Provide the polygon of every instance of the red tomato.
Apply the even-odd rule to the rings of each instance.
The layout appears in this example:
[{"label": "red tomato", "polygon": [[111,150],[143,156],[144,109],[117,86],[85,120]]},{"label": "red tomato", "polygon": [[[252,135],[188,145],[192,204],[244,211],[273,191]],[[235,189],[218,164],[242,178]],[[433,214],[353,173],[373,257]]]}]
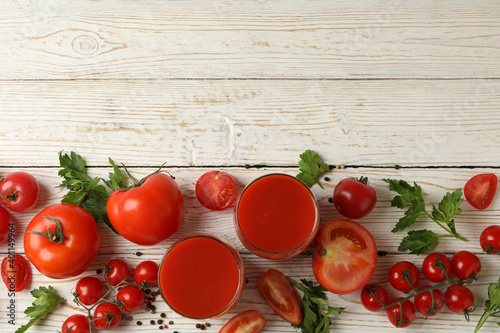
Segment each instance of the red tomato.
[{"label": "red tomato", "polygon": [[[414,297],[415,307],[422,315],[427,316],[434,316],[438,314],[442,309],[444,305],[444,301],[442,293],[439,289],[435,289],[431,292],[429,291],[419,294]],[[419,291],[431,287],[428,285],[419,288]]]},{"label": "red tomato", "polygon": [[40,193],[39,185],[35,178],[29,173],[19,171],[8,174],[7,176],[0,180],[0,199],[5,206],[10,209],[17,212],[22,212],[27,211],[34,207],[38,201]]},{"label": "red tomato", "polygon": [[107,211],[110,221],[117,232],[125,238],[134,243],[141,245],[153,245],[161,242],[169,238],[177,232],[182,225],[184,214],[183,198],[179,187],[171,177],[163,173],[154,173],[146,178],[141,184],[128,190],[121,190],[113,192],[110,196],[107,203]]},{"label": "red tomato", "polygon": [[219,331],[219,333],[258,333],[262,331],[266,325],[266,321],[260,313],[255,310],[247,310],[231,318]]},{"label": "red tomato", "polygon": [[258,289],[262,297],[269,305],[274,312],[287,322],[298,325],[301,321],[302,317],[302,306],[300,298],[296,289],[283,273],[275,269],[269,269],[265,274],[258,279],[257,283]]},{"label": "red tomato", "polygon": [[197,181],[195,190],[198,201],[205,207],[212,210],[219,211],[229,208],[233,203],[235,199],[237,190],[235,181],[228,173],[219,171],[209,171],[202,175]]},{"label": "red tomato", "polygon": [[445,281],[451,274],[451,260],[447,256],[439,252],[435,252],[428,255],[424,260],[422,264],[422,271],[427,280],[431,282],[439,283]]},{"label": "red tomato", "polygon": [[380,311],[383,306],[388,304],[388,297],[387,292],[385,288],[378,284],[369,284],[362,288],[361,295],[361,301],[364,307],[369,311],[376,312]]},{"label": "red tomato", "polygon": [[475,274],[477,275],[481,269],[481,263],[478,257],[474,254],[468,251],[458,251],[452,258],[452,272],[458,279],[463,280],[467,280]]},{"label": "red tomato", "polygon": [[102,282],[98,278],[94,277],[84,277],[78,281],[76,285],[75,292],[79,295],[78,300],[83,304],[89,306],[94,304],[101,299],[101,298],[105,293],[105,288]]},{"label": "red tomato", "polygon": [[377,258],[377,250],[375,240],[369,231],[358,223],[347,219],[335,219],[326,223],[318,232],[315,239],[313,259],[312,260],[312,268],[317,281],[325,288],[330,291],[337,294],[345,294],[353,292],[362,288],[372,277],[376,268]]},{"label": "red tomato", "polygon": [[420,280],[420,276],[419,272],[417,268],[413,263],[406,261],[400,261],[392,266],[389,272],[389,281],[392,286],[398,291],[407,292],[415,288],[417,288]]},{"label": "red tomato", "polygon": [[158,273],[159,267],[155,262],[151,261],[143,261],[135,268],[134,273],[134,280],[137,284],[142,285],[145,283],[150,286],[156,284],[158,279]]},{"label": "red tomato", "polygon": [[466,199],[474,208],[482,210],[487,208],[492,202],[496,192],[498,179],[496,175],[492,174],[480,174],[471,178],[466,184],[464,188],[464,194]]},{"label": "red tomato", "polygon": [[67,318],[62,326],[62,333],[90,333],[90,326],[89,321],[87,317],[81,314],[76,314]]},{"label": "red tomato", "polygon": [[140,288],[136,286],[132,285],[128,285],[119,290],[117,297],[117,301],[121,302],[122,304],[121,308],[127,312],[132,312],[136,311],[140,309],[144,303],[146,298],[144,291]]},{"label": "red tomato", "polygon": [[126,261],[119,259],[114,259],[107,263],[106,268],[106,274],[108,282],[113,286],[119,285],[122,281],[129,281],[132,274],[131,268]]},{"label": "red tomato", "polygon": [[1,271],[2,279],[5,285],[10,292],[17,292],[21,291],[26,288],[31,279],[31,270],[28,262],[23,256],[19,254],[10,255],[2,260],[1,267]]},{"label": "red tomato", "polygon": [[480,244],[483,250],[484,250],[488,253],[496,253],[500,252],[500,225],[491,225],[484,229],[480,236]]},{"label": "red tomato", "polygon": [[[415,320],[416,314],[415,306],[410,300],[406,300],[400,305],[395,305],[387,308],[387,315],[391,323],[395,326],[401,328],[408,327]],[[403,299],[402,297],[395,299],[388,304],[391,304],[397,302]]]},{"label": "red tomato", "polygon": [[[93,216],[87,211],[81,207],[73,204],[55,204],[46,208],[34,217],[27,227],[24,237],[24,249],[29,260],[41,273],[51,278],[59,279],[77,276],[85,271],[90,265],[98,254],[100,247],[100,236]],[[50,239],[37,233],[46,234],[48,229],[53,234],[55,239]],[[60,224],[58,228],[56,221]]]},{"label": "red tomato", "polygon": [[445,299],[445,303],[448,309],[453,312],[457,313],[461,312],[466,311],[471,308],[474,304],[474,296],[472,292],[466,287],[462,285],[451,285],[446,289],[444,297]]},{"label": "red tomato", "polygon": [[367,184],[367,177],[361,177],[360,180],[352,178],[345,179],[339,182],[335,188],[333,195],[333,202],[338,212],[345,217],[352,219],[359,219],[364,217],[372,211],[376,203],[377,197],[375,190],[371,186]]},{"label": "red tomato", "polygon": [[93,317],[94,322],[95,326],[101,330],[109,330],[113,329],[118,326],[122,318],[122,314],[120,308],[116,304],[105,302],[98,305],[95,310]]},{"label": "red tomato", "polygon": [[13,224],[11,216],[7,210],[2,207],[0,207],[0,243],[3,243],[8,240],[9,230],[10,228],[12,233],[14,231]]}]

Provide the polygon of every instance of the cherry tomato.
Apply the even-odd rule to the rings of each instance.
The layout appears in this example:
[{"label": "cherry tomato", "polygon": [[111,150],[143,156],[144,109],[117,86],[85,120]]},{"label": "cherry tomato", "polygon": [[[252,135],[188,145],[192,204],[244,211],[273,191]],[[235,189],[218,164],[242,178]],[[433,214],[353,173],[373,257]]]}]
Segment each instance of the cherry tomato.
[{"label": "cherry tomato", "polygon": [[120,308],[115,304],[107,302],[103,302],[97,306],[93,315],[94,322],[95,326],[101,330],[110,330],[116,328],[121,321],[122,315]]},{"label": "cherry tomato", "polygon": [[262,331],[266,325],[266,321],[260,313],[255,310],[248,310],[238,314],[230,319],[219,331],[219,333],[258,333]]},{"label": "cherry tomato", "polygon": [[362,288],[372,277],[376,268],[377,258],[377,250],[375,240],[369,231],[358,223],[347,219],[335,219],[326,223],[318,232],[315,239],[314,252],[312,262],[313,272],[317,280],[323,287],[332,292],[338,294],[345,294],[353,292]]},{"label": "cherry tomato", "polygon": [[[91,214],[82,207],[72,204],[55,204],[46,208],[34,217],[27,227],[24,237],[24,248],[29,261],[43,274],[51,278],[59,279],[77,276],[84,272],[90,265],[98,254],[100,247],[100,237],[95,220]],[[54,237],[53,239],[36,233],[47,234],[48,229]]]},{"label": "cherry tomato", "polygon": [[141,285],[145,282],[148,285],[153,285],[157,283],[158,277],[158,271],[159,267],[155,262],[151,261],[143,261],[135,268],[134,273],[134,279],[137,284]]},{"label": "cherry tomato", "polygon": [[132,274],[131,268],[128,263],[123,260],[119,259],[114,259],[106,264],[106,275],[109,283],[113,286],[117,285],[123,281],[129,281]]},{"label": "cherry tomato", "polygon": [[144,303],[146,298],[144,291],[140,288],[136,286],[132,285],[128,285],[119,290],[117,297],[117,301],[122,302],[122,307],[121,305],[122,310],[128,312],[132,312],[136,311],[140,309]]},{"label": "cherry tomato", "polygon": [[203,174],[197,181],[195,190],[198,201],[205,207],[212,210],[219,211],[229,208],[233,203],[235,199],[237,190],[235,181],[228,173],[219,171],[210,171]]},{"label": "cherry tomato", "polygon": [[40,188],[38,183],[34,177],[28,173],[19,171],[8,174],[7,176],[0,180],[0,201],[8,208],[17,212],[24,212],[29,210],[35,206],[38,201],[40,193]]},{"label": "cherry tomato", "polygon": [[492,174],[480,174],[471,178],[466,184],[464,188],[464,194],[466,199],[470,205],[477,209],[482,210],[487,208],[492,202],[496,192],[498,180],[496,175]]},{"label": "cherry tomato", "polygon": [[87,317],[81,314],[76,314],[67,318],[62,326],[62,333],[89,333],[90,331],[90,326],[89,321]]},{"label": "cherry tomato", "polygon": [[468,251],[458,251],[452,258],[452,271],[455,276],[461,280],[466,280],[470,278],[474,274],[478,274],[481,269],[481,263],[478,257],[474,254]]},{"label": "cherry tomato", "polygon": [[[445,281],[447,277],[451,276],[451,260],[447,256],[439,252],[435,252],[428,255],[424,260],[422,264],[422,272],[427,280],[431,282],[439,283]],[[445,274],[442,269],[446,272]]]},{"label": "cherry tomato", "polygon": [[338,212],[345,217],[352,219],[359,219],[364,217],[372,211],[377,201],[377,196],[375,191],[371,186],[367,184],[367,177],[362,177],[359,179],[348,178],[339,182],[335,188],[333,195],[333,202]]},{"label": "cherry tomato", "polygon": [[287,322],[298,325],[301,321],[302,317],[302,306],[300,298],[296,289],[283,273],[275,269],[269,269],[265,274],[258,279],[257,283],[258,289],[262,297],[269,305],[274,312]]},{"label": "cherry tomato", "polygon": [[[434,289],[433,292],[429,291],[419,294],[414,297],[414,301],[416,309],[423,315],[427,317],[428,316],[434,316],[438,314],[442,309],[444,305],[444,301],[442,293],[439,289]],[[431,286],[427,285],[420,288],[419,287],[419,291],[429,288]]]},{"label": "cherry tomato", "polygon": [[364,307],[368,310],[373,312],[377,312],[381,310],[382,306],[387,305],[388,303],[388,297],[387,292],[385,288],[378,284],[369,284],[362,288],[361,295],[361,301]]},{"label": "cherry tomato", "polygon": [[491,225],[484,229],[480,236],[480,244],[483,250],[484,250],[488,253],[496,253],[500,252],[500,225]]},{"label": "cherry tomato", "polygon": [[[415,306],[410,300],[406,300],[400,305],[394,305],[386,309],[387,315],[390,321],[394,326],[402,328],[407,327],[415,320],[416,314]],[[404,298],[400,297],[395,299],[388,304],[396,303]]]},{"label": "cherry tomato", "polygon": [[471,308],[474,304],[474,296],[472,292],[466,287],[462,285],[451,285],[446,289],[444,297],[445,299],[445,303],[448,309],[453,312],[457,313],[465,311]]},{"label": "cherry tomato", "polygon": [[10,214],[7,210],[2,207],[0,207],[0,243],[4,243],[8,239],[9,229],[14,230],[13,228],[12,219]]},{"label": "cherry tomato", "polygon": [[107,211],[109,219],[113,226],[120,235],[132,242],[141,245],[153,245],[161,242],[169,238],[179,230],[183,222],[184,214],[183,198],[180,190],[173,178],[163,173],[154,173],[146,178],[141,184],[128,190],[121,190],[113,192],[110,196],[107,203]]},{"label": "cherry tomato", "polygon": [[389,272],[389,281],[392,286],[398,291],[407,292],[413,289],[418,287],[420,279],[420,275],[418,270],[416,266],[412,263],[407,261],[400,261],[392,266]]},{"label": "cherry tomato", "polygon": [[2,279],[5,285],[10,292],[17,292],[21,291],[26,288],[29,283],[31,279],[31,270],[28,262],[23,256],[19,254],[10,255],[2,260],[1,267],[1,271]]},{"label": "cherry tomato", "polygon": [[95,304],[105,293],[105,288],[102,282],[98,278],[94,277],[84,277],[77,282],[76,286],[75,291],[79,296],[78,298],[81,303],[88,306]]}]

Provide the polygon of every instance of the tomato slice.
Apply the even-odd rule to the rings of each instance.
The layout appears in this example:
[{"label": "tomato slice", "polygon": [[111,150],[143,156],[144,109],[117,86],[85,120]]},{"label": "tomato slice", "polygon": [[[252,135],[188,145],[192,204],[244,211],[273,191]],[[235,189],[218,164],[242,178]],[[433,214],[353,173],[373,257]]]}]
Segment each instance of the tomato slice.
[{"label": "tomato slice", "polygon": [[233,203],[236,197],[237,188],[234,179],[228,173],[219,171],[209,171],[202,175],[199,179],[196,184],[195,190],[198,201],[205,207],[212,210],[219,211],[229,208]]},{"label": "tomato slice", "polygon": [[377,259],[377,250],[375,240],[369,231],[358,223],[347,219],[335,219],[326,223],[319,231],[315,240],[314,251],[312,263],[313,271],[317,281],[325,288],[330,291],[337,294],[347,294],[360,289],[369,282],[373,275],[376,267]]},{"label": "tomato slice", "polygon": [[219,333],[258,333],[262,331],[266,325],[266,321],[262,315],[258,311],[254,310],[247,310],[231,318],[219,331]]},{"label": "tomato slice", "polygon": [[302,305],[297,291],[285,275],[281,272],[275,269],[269,269],[265,274],[258,279],[257,284],[260,293],[263,299],[267,302],[274,312],[287,322],[298,325],[301,321],[302,317]]},{"label": "tomato slice", "polygon": [[481,210],[486,209],[492,202],[496,192],[497,188],[497,184],[498,180],[496,174],[480,174],[471,178],[466,184],[464,188],[464,194],[467,201],[475,208]]}]

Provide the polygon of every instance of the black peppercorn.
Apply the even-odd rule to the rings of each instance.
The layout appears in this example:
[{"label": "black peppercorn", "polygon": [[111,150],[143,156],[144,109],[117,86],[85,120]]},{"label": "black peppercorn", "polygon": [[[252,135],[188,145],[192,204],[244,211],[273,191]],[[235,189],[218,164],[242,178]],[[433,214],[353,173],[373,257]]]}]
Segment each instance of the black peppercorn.
[{"label": "black peppercorn", "polygon": [[137,321],[136,324],[138,325],[142,325],[142,322],[141,321]]},{"label": "black peppercorn", "polygon": [[165,313],[161,313],[160,315],[163,319],[164,317],[165,319],[166,315]]},{"label": "black peppercorn", "polygon": [[328,198],[328,202],[331,203],[333,203],[333,198]]},{"label": "black peppercorn", "polygon": [[157,320],[157,323],[161,325],[163,324],[163,320],[162,319],[158,319],[160,320]]}]

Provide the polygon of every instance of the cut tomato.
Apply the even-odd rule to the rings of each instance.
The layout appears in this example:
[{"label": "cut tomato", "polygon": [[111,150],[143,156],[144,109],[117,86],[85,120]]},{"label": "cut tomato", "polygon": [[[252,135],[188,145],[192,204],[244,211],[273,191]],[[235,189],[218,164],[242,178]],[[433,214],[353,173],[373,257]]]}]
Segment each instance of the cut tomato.
[{"label": "cut tomato", "polygon": [[218,333],[258,333],[262,331],[266,325],[266,321],[262,315],[258,311],[254,310],[248,310],[238,314],[230,319],[221,329]]},{"label": "cut tomato", "polygon": [[487,208],[492,202],[496,192],[497,188],[497,184],[498,180],[496,174],[480,174],[471,178],[466,184],[464,188],[464,194],[466,199],[471,205],[477,209],[482,210]]},{"label": "cut tomato", "polygon": [[312,262],[313,271],[317,281],[325,288],[330,291],[337,294],[344,294],[351,293],[360,289],[369,282],[373,275],[376,267],[377,259],[377,250],[375,240],[369,231],[358,223],[347,219],[335,219],[326,223],[319,231],[316,237]]}]

